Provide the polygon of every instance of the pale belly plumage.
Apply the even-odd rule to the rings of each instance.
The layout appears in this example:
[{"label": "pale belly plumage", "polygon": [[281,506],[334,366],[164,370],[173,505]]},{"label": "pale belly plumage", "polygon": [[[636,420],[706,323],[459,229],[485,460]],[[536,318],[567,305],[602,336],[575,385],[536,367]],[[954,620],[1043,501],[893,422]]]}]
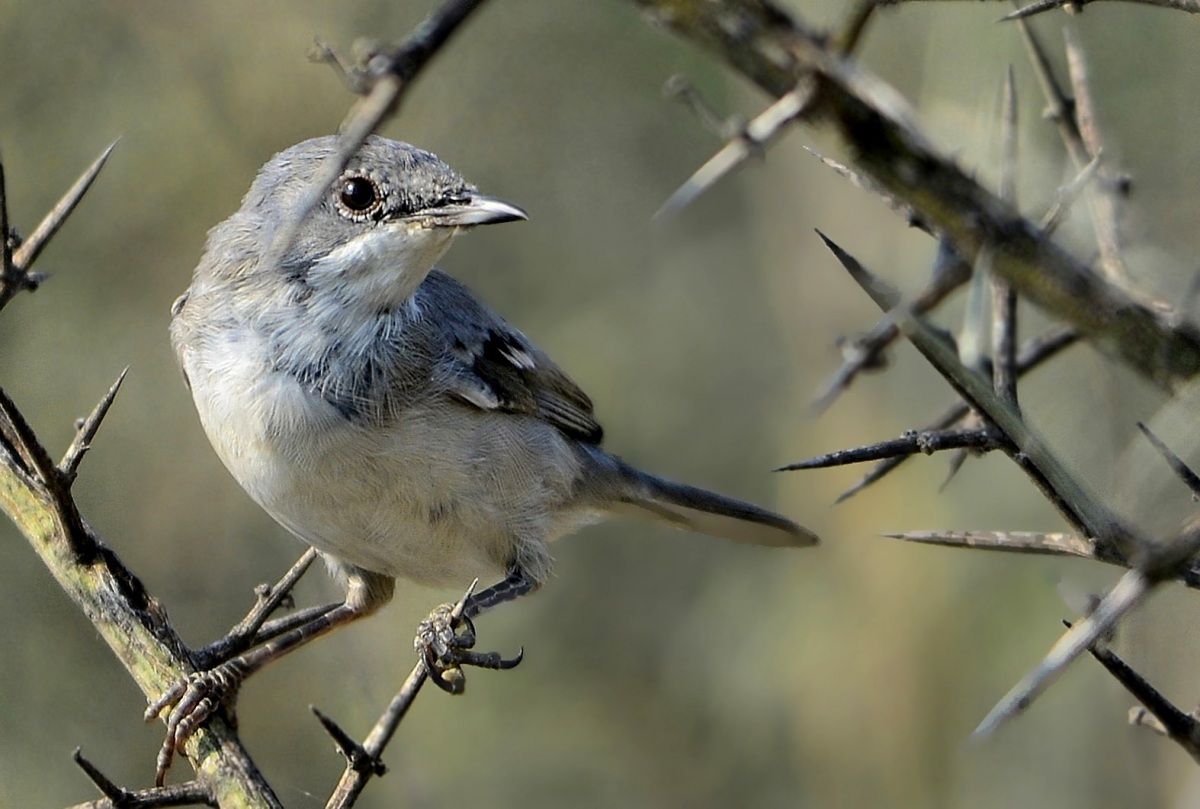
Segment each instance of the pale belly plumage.
[{"label": "pale belly plumage", "polygon": [[[224,352],[208,352],[224,361],[199,364],[185,353],[182,359],[189,379],[208,374],[207,384],[193,385],[199,417],[219,457],[243,489],[282,526],[324,553],[367,570],[432,585],[464,585],[478,576],[485,584],[502,577],[517,560],[537,574],[550,570],[546,542],[602,516],[585,504],[572,505],[578,463],[570,452],[547,452],[546,442],[563,442],[557,431],[532,418],[514,430],[514,416],[482,412],[460,403],[416,404],[383,429],[356,424],[319,396],[305,389],[290,375],[275,371],[240,344]],[[495,429],[492,419],[505,419],[504,430]]]}]

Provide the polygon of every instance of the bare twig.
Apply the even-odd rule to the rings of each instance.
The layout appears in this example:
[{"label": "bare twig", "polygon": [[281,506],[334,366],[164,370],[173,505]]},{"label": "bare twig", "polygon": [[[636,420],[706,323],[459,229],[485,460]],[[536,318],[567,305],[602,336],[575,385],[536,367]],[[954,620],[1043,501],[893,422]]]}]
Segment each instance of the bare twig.
[{"label": "bare twig", "polygon": [[[141,690],[149,696],[158,694],[191,671],[188,650],[173,630],[155,599],[81,518],[58,470],[10,400],[0,393],[0,508],[16,523],[64,591],[92,621]],[[224,719],[216,718],[194,735],[188,747],[200,781],[221,805],[272,808],[281,806]],[[195,755],[201,748],[208,753],[196,759]]]},{"label": "bare twig", "polygon": [[883,534],[885,537],[931,545],[1021,553],[1036,555],[1070,556],[1101,561],[1095,541],[1076,533],[1050,532],[995,531],[910,531]]},{"label": "bare twig", "polygon": [[1067,30],[1066,46],[1074,96],[1070,96],[1062,89],[1054,75],[1044,46],[1026,22],[1019,20],[1018,25],[1040,85],[1048,104],[1049,117],[1055,122],[1064,145],[1077,171],[1082,173],[1092,162],[1097,164],[1094,170],[1099,180],[1099,187],[1087,194],[1090,218],[1100,247],[1102,266],[1109,279],[1117,283],[1124,283],[1128,276],[1120,245],[1118,218],[1118,200],[1128,192],[1128,179],[1117,176],[1102,162],[1103,146],[1095,116],[1095,106],[1088,81],[1086,65],[1081,48]]},{"label": "bare twig", "polygon": [[[900,304],[900,292],[879,276],[871,272],[818,229],[818,235],[854,280],[887,315],[864,336],[843,347],[844,360],[837,370],[823,382],[810,408],[815,415],[824,412],[862,371],[878,366],[881,362],[882,352],[900,337],[896,318],[890,311]],[[971,270],[947,241],[940,241],[929,284],[908,304],[908,310],[919,315],[934,308],[970,277]]]},{"label": "bare twig", "polygon": [[[339,742],[339,748],[347,758],[347,765],[336,787],[326,805],[326,809],[343,809],[352,805],[371,777],[384,774],[385,770],[380,758],[413,702],[430,675],[429,667],[422,658],[414,667],[362,744],[348,747]],[[463,619],[468,601],[474,591],[475,583],[473,583],[455,605],[451,613],[451,620],[456,622]],[[322,720],[328,732],[331,727]],[[462,672],[455,672],[456,676],[461,678]]]},{"label": "bare twig", "polygon": [[[1131,724],[1149,727],[1178,743],[1196,762],[1200,764],[1200,724],[1196,717],[1178,708],[1125,661],[1106,647],[1096,644],[1089,648],[1089,653],[1145,707],[1131,710],[1129,719]],[[1154,720],[1151,724],[1143,715],[1147,710]],[[1070,628],[1070,622],[1063,622]]]},{"label": "bare twig", "polygon": [[[1022,348],[1017,361],[1017,376],[1022,376],[1077,342],[1079,338],[1078,333],[1068,327],[1059,326],[1044,334],[1028,340]],[[841,503],[884,477],[912,456],[904,456],[879,462],[876,466],[853,486],[845,491],[835,500],[835,504]],[[928,432],[942,430],[958,423],[970,413],[970,407],[961,401],[953,405],[935,420],[926,425],[923,431]]]},{"label": "bare twig", "polygon": [[1108,509],[1057,457],[1037,434],[1025,424],[1020,415],[1010,404],[996,395],[991,385],[961,363],[951,348],[919,318],[909,318],[902,326],[907,337],[938,372],[963,396],[964,400],[1004,434],[1017,451],[1009,456],[1027,475],[1043,495],[1077,531],[1093,537],[1127,558],[1150,547],[1150,543]]},{"label": "bare twig", "polygon": [[354,748],[362,752],[358,757],[347,756],[347,766],[326,805],[326,809],[341,809],[352,805],[371,777],[383,773],[379,757],[391,739],[428,677],[428,672],[423,662],[417,662],[401,688],[377,722],[362,745]]},{"label": "bare twig", "polygon": [[791,471],[833,467],[888,458],[907,457],[919,454],[931,455],[937,452],[967,448],[983,452],[1009,448],[1008,443],[1002,435],[990,430],[968,429],[918,432],[911,431],[896,439],[879,442],[863,447],[836,451],[793,463],[774,471]]},{"label": "bare twig", "polygon": [[[1011,443],[1010,456],[1077,531],[1122,545],[1126,542],[1134,542],[1134,535],[1092,495],[1074,477],[1047,449],[1041,439],[1028,429],[1012,406],[998,397],[989,385],[986,390],[979,387],[980,376],[960,362],[950,340],[939,331],[927,325],[901,306],[894,310],[907,336],[932,365],[955,387],[967,402],[998,427]],[[858,275],[868,272],[858,264]],[[839,249],[839,258],[847,254]]]},{"label": "bare twig", "polygon": [[76,748],[72,758],[104,796],[105,800],[93,801],[77,805],[70,809],[153,809],[157,807],[194,806],[200,805],[214,807],[219,806],[210,789],[199,781],[191,781],[183,784],[140,790],[128,790],[114,783],[106,776]]},{"label": "bare twig", "polygon": [[1176,540],[1162,548],[1145,547],[1141,563],[1122,577],[1097,605],[1094,611],[1073,625],[1035,669],[1018,683],[985,718],[973,734],[974,739],[984,739],[1010,719],[1022,713],[1071,662],[1111,631],[1122,617],[1139,605],[1158,584],[1176,577],[1191,564],[1191,559],[1200,548],[1200,526],[1192,525],[1184,529]]},{"label": "bare twig", "polygon": [[310,710],[315,715],[325,731],[329,734],[336,744],[338,752],[346,759],[348,768],[355,770],[369,770],[372,775],[379,776],[386,774],[388,768],[380,759],[374,758],[356,741],[331,718],[326,715],[314,706],[310,706]]},{"label": "bare twig", "polygon": [[1078,172],[1072,180],[1058,190],[1054,201],[1038,224],[1041,229],[1045,238],[1049,238],[1061,224],[1066,214],[1095,175],[1101,163],[1102,156],[1098,154]]},{"label": "bare twig", "polygon": [[[848,388],[860,373],[881,366],[883,352],[900,336],[894,318],[889,316],[881,320],[866,335],[844,343],[842,364],[820,386],[811,406],[813,414],[821,414]],[[972,276],[972,269],[947,239],[941,239],[929,285],[915,296],[910,306],[913,313],[922,314],[930,311],[961,286]],[[899,302],[899,292],[881,278],[865,272],[858,263],[818,230],[818,234],[851,275],[885,312]],[[1093,176],[1100,162],[1097,157],[1066,185],[1060,188],[1053,204],[1039,223],[1046,238],[1056,230],[1065,214]],[[873,187],[870,180],[808,148],[812,154],[857,186],[878,194],[896,211],[907,216],[913,213],[887,194]]]},{"label": "bare twig", "polygon": [[693,113],[704,128],[723,140],[728,140],[737,136],[745,127],[745,122],[737,115],[722,117],[685,75],[677,74],[672,76],[663,84],[663,97],[681,103]]},{"label": "bare twig", "polygon": [[[1112,282],[1120,284],[1127,283],[1129,273],[1123,257],[1119,228],[1118,199],[1128,191],[1128,179],[1114,177],[1110,168],[1102,163],[1098,171],[1099,184],[1089,196],[1093,225],[1100,252],[1101,266]],[[1093,158],[1103,153],[1103,144],[1096,118],[1096,108],[1088,77],[1087,63],[1081,46],[1068,27],[1064,32],[1070,76],[1074,93],[1074,114],[1077,128],[1087,154]],[[1083,167],[1077,164],[1077,170]]]},{"label": "bare twig", "polygon": [[[274,635],[260,636],[259,631],[267,620],[291,595],[291,591],[316,558],[317,554],[315,549],[309,547],[274,586],[263,585],[258,589],[256,602],[248,614],[223,637],[192,655],[199,670],[207,670],[252,646],[270,639]],[[299,618],[297,625],[307,622],[317,615],[306,610]],[[316,608],[322,615],[335,605],[326,605]],[[275,634],[280,634],[288,629],[290,626],[278,630]]]},{"label": "bare twig", "polygon": [[[852,355],[823,386],[820,396],[814,403],[814,410],[826,406],[868,362],[862,355],[871,350],[880,351],[898,331],[896,317],[890,314],[862,341],[864,348],[862,354]],[[920,313],[940,301],[942,290],[951,290],[959,286],[969,270],[949,245],[943,242],[934,271],[934,282],[910,304],[909,312]],[[1068,327],[1057,327],[1042,335],[1031,339],[1023,346],[1016,360],[1016,373],[1018,377],[1032,370],[1078,340],[1078,333]],[[898,300],[898,292],[824,235],[817,231],[842,265],[877,304],[886,310]],[[910,456],[902,455],[881,462],[857,483],[838,497],[834,504],[842,502],[888,474]],[[931,433],[947,429],[968,416],[971,408],[960,402],[953,406],[943,415],[926,426],[922,432]]]},{"label": "bare twig", "polygon": [[1139,421],[1136,425],[1145,437],[1164,458],[1170,467],[1192,492],[1194,497],[1200,497],[1200,477],[1177,455],[1143,423]]},{"label": "bare twig", "polygon": [[[1082,11],[1084,6],[1101,0],[1038,0],[1003,17],[1002,21],[1024,19],[1054,9],[1061,8],[1069,13],[1078,13]],[[1119,0],[1123,2],[1153,6],[1161,8],[1182,11],[1193,14],[1200,13],[1200,3],[1195,0]]]},{"label": "bare twig", "polygon": [[273,256],[283,252],[291,244],[296,232],[369,135],[397,110],[401,99],[427,64],[440,50],[464,21],[484,4],[485,0],[447,0],[426,18],[407,40],[393,48],[376,50],[352,78],[365,95],[342,123],[337,151],[326,159],[311,182],[307,192],[295,206],[291,220],[276,235],[269,255]]},{"label": "bare twig", "polygon": [[54,486],[58,483],[59,471],[37,438],[27,421],[4,391],[0,389],[0,437],[5,445],[18,456],[11,459],[32,484],[47,488]]},{"label": "bare twig", "polygon": [[804,114],[813,96],[814,88],[811,82],[803,79],[795,88],[784,94],[765,110],[747,123],[743,130],[730,140],[667,199],[654,215],[655,219],[665,219],[677,213],[752,156],[761,155],[765,146],[777,138],[784,129]]}]

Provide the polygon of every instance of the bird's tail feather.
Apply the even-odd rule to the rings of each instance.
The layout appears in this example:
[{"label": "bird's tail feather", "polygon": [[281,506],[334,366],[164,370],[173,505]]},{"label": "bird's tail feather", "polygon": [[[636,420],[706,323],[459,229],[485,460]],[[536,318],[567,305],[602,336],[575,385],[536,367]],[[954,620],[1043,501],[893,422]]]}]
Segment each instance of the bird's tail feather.
[{"label": "bird's tail feather", "polygon": [[817,545],[820,539],[809,530],[778,514],[742,501],[699,488],[651,476],[626,466],[624,471],[635,479],[617,511],[637,517],[653,518],[703,534],[742,543],[776,547],[803,547]]}]

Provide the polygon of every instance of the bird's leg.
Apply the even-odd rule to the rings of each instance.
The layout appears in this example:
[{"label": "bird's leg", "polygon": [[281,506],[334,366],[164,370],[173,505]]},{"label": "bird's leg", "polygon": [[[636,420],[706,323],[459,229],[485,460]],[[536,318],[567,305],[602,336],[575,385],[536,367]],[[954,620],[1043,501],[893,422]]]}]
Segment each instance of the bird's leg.
[{"label": "bird's leg", "polygon": [[472,619],[487,610],[531,592],[535,587],[534,582],[519,568],[514,568],[504,580],[478,593],[469,592],[456,604],[444,604],[434,609],[420,625],[413,645],[424,663],[431,680],[443,690],[453,694],[461,693],[465,687],[464,665],[500,670],[512,669],[522,661],[523,649],[515,657],[508,660],[496,652],[482,653],[473,651],[476,635]]},{"label": "bird's leg", "polygon": [[[161,786],[175,754],[202,723],[218,710],[232,706],[241,685],[249,676],[281,657],[338,628],[370,614],[389,601],[394,591],[394,579],[355,568],[349,575],[348,595],[345,601],[311,620],[240,655],[206,670],[194,672],[176,684],[146,709],[144,717],[148,722],[170,708],[166,717],[167,733],[156,762],[156,786]],[[230,722],[236,721],[230,713]]]}]

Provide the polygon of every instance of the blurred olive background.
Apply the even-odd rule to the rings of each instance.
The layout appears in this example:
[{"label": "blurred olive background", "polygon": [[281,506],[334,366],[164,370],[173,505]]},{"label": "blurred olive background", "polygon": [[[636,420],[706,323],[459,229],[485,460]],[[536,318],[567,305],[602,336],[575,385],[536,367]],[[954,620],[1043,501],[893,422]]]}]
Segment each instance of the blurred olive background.
[{"label": "blurred olive background", "polygon": [[[481,620],[481,646],[528,655],[516,673],[471,672],[467,697],[423,694],[385,756],[391,773],[370,787],[360,806],[685,806],[942,807],[1193,805],[1200,797],[1196,766],[1171,744],[1124,724],[1130,700],[1096,664],[1082,660],[1022,719],[979,747],[963,741],[989,708],[1052,645],[1083,594],[1114,580],[1117,572],[1083,563],[921,548],[879,538],[882,531],[933,528],[1059,529],[1062,523],[1003,458],[973,459],[941,495],[946,458],[920,459],[845,505],[828,506],[864,469],[770,475],[769,469],[808,455],[894,436],[931,419],[950,400],[946,387],[905,346],[887,374],[866,377],[820,420],[806,411],[815,388],[839,361],[835,338],[867,329],[877,314],[818,243],[817,227],[909,292],[921,285],[935,250],[932,242],[814,160],[803,144],[839,156],[837,144],[799,130],[669,223],[649,221],[658,206],[720,143],[685,109],[661,98],[665,79],[686,73],[722,111],[752,116],[766,99],[704,54],[645,24],[629,2],[495,0],[466,27],[422,77],[384,133],[433,149],[487,192],[527,206],[531,222],[478,231],[461,240],[442,263],[555,356],[592,395],[614,451],[652,470],[774,506],[817,530],[827,542],[813,552],[770,552],[623,522],[589,529],[557,546],[557,576],[544,591]],[[250,606],[254,584],[278,577],[302,548],[256,508],[225,473],[204,439],[167,344],[168,304],[186,287],[207,229],[236,209],[257,168],[276,150],[335,129],[352,101],[331,70],[304,59],[314,34],[345,50],[357,36],[404,37],[432,2],[210,2],[201,4],[10,0],[0,7],[0,138],[13,223],[25,233],[99,151],[122,139],[93,191],[38,264],[53,277],[0,315],[0,380],[55,455],[123,366],[131,373],[75,488],[84,514],[165,605],[185,638],[198,646],[219,635]],[[148,785],[162,727],[139,722],[144,699],[7,521],[0,538],[0,806],[47,807],[91,799],[95,791],[68,758],[75,745],[121,785]],[[1061,25],[1074,24],[1089,55],[1110,157],[1136,181],[1126,221],[1130,263],[1155,294],[1177,297],[1200,249],[1197,210],[1200,55],[1185,16],[1107,4],[1037,22],[1061,69]],[[911,100],[932,136],[983,181],[994,182],[1001,78],[1012,63],[1020,90],[1021,206],[1036,219],[1069,173],[1014,26],[994,24],[1004,5],[928,3],[887,10],[869,31],[862,58]],[[403,586],[387,611],[254,677],[238,705],[244,740],[288,807],[321,806],[343,765],[306,707],[314,703],[361,737],[412,666],[411,633],[430,607],[458,594]],[[1153,419],[1160,396],[1083,347],[1022,389],[1030,416],[1081,473],[1137,514],[1150,500],[1188,509],[1186,494],[1147,455],[1127,456],[1135,419]],[[1172,587],[1127,623],[1117,647],[1185,709],[1198,699],[1197,596]],[[806,20],[834,26],[846,9],[838,0],[792,0]],[[337,597],[323,571],[314,571],[297,595],[305,605]],[[1094,254],[1086,221],[1077,216],[1061,237],[1082,257]],[[1186,406],[1168,435],[1191,434]]]}]

